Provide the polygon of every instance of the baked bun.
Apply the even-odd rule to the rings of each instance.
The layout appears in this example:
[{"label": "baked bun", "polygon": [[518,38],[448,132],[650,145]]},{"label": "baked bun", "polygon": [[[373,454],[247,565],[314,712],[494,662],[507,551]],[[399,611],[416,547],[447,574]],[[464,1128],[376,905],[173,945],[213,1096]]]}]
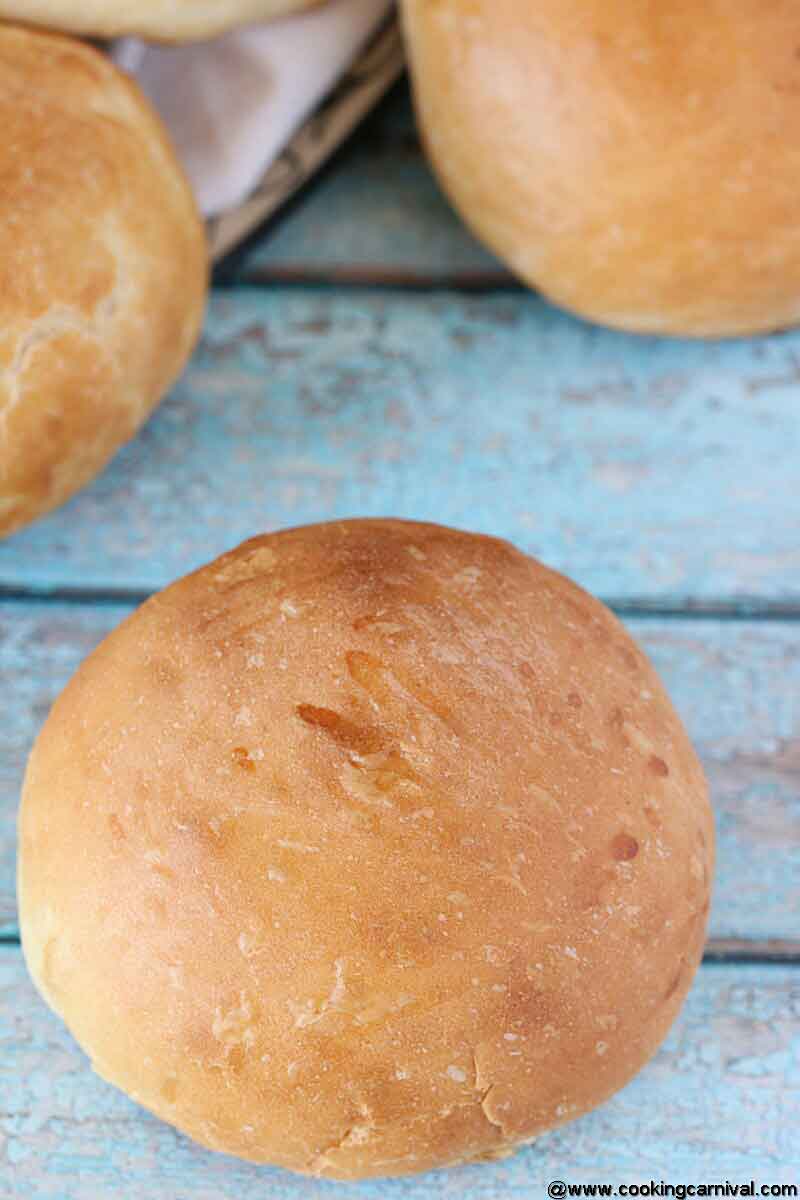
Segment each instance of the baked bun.
[{"label": "baked bun", "polygon": [[60,504],[95,476],[144,421],[186,362],[198,334],[206,295],[206,244],[195,203],[160,122],[136,87],[100,53],[74,40],[0,25],[0,448],[0,534],[6,534]]},{"label": "baked bun", "polygon": [[632,331],[699,336],[738,335],[795,325],[800,318],[800,225],[797,204],[797,163],[800,152],[800,92],[796,48],[800,43],[800,7],[792,0],[740,0],[722,5],[706,0],[663,4],[621,0],[402,0],[418,110],[431,159],[450,198],[474,231],[522,278],[558,303],[598,322]]},{"label": "baked bun", "polygon": [[238,27],[265,21],[318,6],[327,0],[134,0],[6,0],[0,0],[0,17],[20,20],[78,34],[108,37],[134,35],[170,42],[180,42],[208,38]]},{"label": "baked bun", "polygon": [[150,599],[92,654],[57,701],[31,756],[21,812],[19,893],[24,950],[35,982],[107,1079],[206,1146],[306,1173],[343,1178],[397,1175],[503,1154],[597,1105],[628,1081],[654,1052],[677,1014],[702,953],[712,859],[712,821],[701,767],[649,662],[610,612],[576,586],[500,541],[430,525],[366,519],[309,527],[254,539]]}]

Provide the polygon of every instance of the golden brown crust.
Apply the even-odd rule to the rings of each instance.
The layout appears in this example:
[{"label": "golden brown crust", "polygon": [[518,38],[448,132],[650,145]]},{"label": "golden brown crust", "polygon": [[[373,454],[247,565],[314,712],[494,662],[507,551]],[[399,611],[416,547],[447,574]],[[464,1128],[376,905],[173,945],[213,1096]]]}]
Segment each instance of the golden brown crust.
[{"label": "golden brown crust", "polygon": [[682,1003],[702,951],[713,856],[713,827],[702,770],[652,668],[620,624],[599,602],[504,542],[429,525],[377,520],[328,524],[254,539],[151,599],[88,658],[54,707],[31,756],[21,809],[19,894],[24,949],[33,978],[106,1077],[205,1145],[301,1171],[344,1178],[400,1174],[500,1153],[591,1108],[624,1084],[655,1051]]},{"label": "golden brown crust", "polygon": [[16,20],[76,34],[104,37],[135,35],[167,42],[181,42],[209,38],[239,27],[266,21],[319,6],[327,0],[0,0],[0,18]]},{"label": "golden brown crust", "polygon": [[0,391],[0,534],[7,534],[59,504],[92,478],[143,422],[184,365],[198,333],[206,296],[206,242],[194,201],[160,122],[136,87],[101,54],[70,39],[0,25]]},{"label": "golden brown crust", "polygon": [[517,275],[563,305],[602,323],[635,331],[706,336],[755,332],[795,325],[800,318],[800,226],[797,219],[800,95],[796,48],[800,43],[800,10],[793,0],[777,0],[766,7],[756,0],[720,5],[710,0],[680,0],[663,6],[632,0],[402,0],[418,110],[430,155],[444,186],[461,214]]}]

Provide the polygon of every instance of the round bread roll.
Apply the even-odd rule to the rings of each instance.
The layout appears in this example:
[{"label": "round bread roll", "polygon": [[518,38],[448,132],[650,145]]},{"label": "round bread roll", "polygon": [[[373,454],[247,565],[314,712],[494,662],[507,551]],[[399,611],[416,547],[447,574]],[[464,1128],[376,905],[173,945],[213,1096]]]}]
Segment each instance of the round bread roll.
[{"label": "round bread roll", "polygon": [[711,0],[679,0],[665,5],[628,0],[402,0],[418,110],[431,159],[450,198],[473,230],[524,280],[561,305],[598,322],[632,331],[699,336],[735,335],[783,328],[800,321],[800,225],[797,214],[797,176],[800,157],[800,70],[796,50],[800,40],[800,7],[791,0],[739,0],[721,5]]},{"label": "round bread roll", "polygon": [[21,813],[19,894],[24,949],[33,978],[105,1078],[208,1147],[301,1172],[345,1179],[404,1174],[503,1154],[594,1107],[627,1082],[656,1050],[678,1011],[702,954],[714,833],[702,770],[650,663],[609,611],[573,584],[501,541],[426,524],[365,519],[308,527],[254,539],[150,599],[91,655],[58,699],[31,755]]},{"label": "round bread roll", "polygon": [[10,18],[78,34],[106,37],[133,35],[169,42],[180,42],[209,38],[241,26],[261,22],[318,6],[327,0],[138,0],[134,3],[130,0],[0,0],[0,18]]},{"label": "round bread roll", "polygon": [[187,360],[200,328],[206,292],[206,244],[193,198],[160,122],[135,86],[102,55],[86,45],[61,37],[0,25],[0,427],[0,535],[11,532],[58,505],[95,476],[152,411]]}]

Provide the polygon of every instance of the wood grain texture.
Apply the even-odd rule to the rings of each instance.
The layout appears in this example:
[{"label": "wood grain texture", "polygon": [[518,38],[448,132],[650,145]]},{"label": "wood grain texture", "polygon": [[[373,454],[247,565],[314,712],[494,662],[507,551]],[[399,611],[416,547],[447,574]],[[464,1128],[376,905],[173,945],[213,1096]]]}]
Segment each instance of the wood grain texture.
[{"label": "wood grain texture", "polygon": [[800,378],[800,334],[727,344],[693,344],[631,338],[582,325],[527,294],[500,296],[280,289],[216,294],[200,351],[183,381],[140,436],[96,483],[59,513],[0,545],[0,583],[29,586],[157,588],[251,534],[271,528],[346,515],[391,515],[429,519],[506,536],[603,596],[680,604],[726,598],[800,604],[800,523],[798,385]]},{"label": "wood grain texture", "polygon": [[144,1200],[329,1200],[339,1197],[387,1200],[497,1200],[500,1196],[541,1197],[549,1180],[625,1183],[659,1180],[688,1183],[755,1180],[760,1183],[796,1182],[800,1159],[800,971],[785,967],[709,966],[702,968],[681,1016],[660,1053],[629,1086],[604,1107],[503,1162],[435,1173],[413,1179],[356,1185],[313,1182],[202,1151],[99,1079],[61,1024],[42,1004],[28,979],[18,947],[0,947],[0,1180],[5,1170],[11,1189],[0,1194],[26,1200],[103,1200],[124,1196]]},{"label": "wood grain texture", "polygon": [[360,129],[358,135],[338,156],[331,170],[324,172],[297,204],[272,227],[268,237],[258,239],[237,257],[233,278],[245,284],[284,281],[391,284],[400,286],[515,287],[506,269],[472,237],[443,195],[423,155],[414,124],[408,88],[404,80]]},{"label": "wood grain texture", "polygon": [[[680,621],[646,618],[627,621],[654,661],[701,754],[709,776],[717,821],[718,849],[717,879],[710,931],[715,939],[785,939],[800,950],[800,623]],[[0,685],[5,702],[0,732],[0,931],[13,935],[16,929],[14,888],[15,814],[27,752],[50,704],[85,654],[130,611],[126,607],[7,603],[0,606]]]}]

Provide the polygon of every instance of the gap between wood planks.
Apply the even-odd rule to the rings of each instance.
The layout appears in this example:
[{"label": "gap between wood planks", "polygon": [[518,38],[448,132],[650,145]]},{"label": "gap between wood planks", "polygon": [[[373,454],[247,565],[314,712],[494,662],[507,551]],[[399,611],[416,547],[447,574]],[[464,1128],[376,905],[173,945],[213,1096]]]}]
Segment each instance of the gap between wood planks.
[{"label": "gap between wood planks", "polygon": [[[679,597],[618,599],[602,596],[598,598],[620,618],[705,619],[716,621],[763,621],[791,622],[800,620],[800,602],[787,600],[750,597],[737,597],[708,600]],[[140,605],[154,593],[146,589],[105,587],[99,588],[60,587],[7,585],[0,582],[0,603],[28,603],[82,605]]]},{"label": "gap between wood planks", "polygon": [[[740,939],[711,938],[707,943],[703,958],[703,965],[733,965],[737,964],[774,965],[800,965],[800,939],[768,939],[761,941],[752,941]],[[5,932],[0,931],[0,947],[20,948],[20,934],[15,930],[9,930]]]},{"label": "gap between wood planks", "polygon": [[457,293],[510,295],[531,294],[533,290],[502,269],[481,271],[457,271],[422,273],[409,269],[352,264],[347,266],[324,266],[313,272],[304,267],[278,265],[252,270],[243,277],[232,275],[223,267],[213,275],[213,288],[216,292],[228,293],[246,288],[262,291],[272,288],[315,289],[329,288],[338,290],[366,288],[372,291],[400,291],[406,293],[428,293],[440,291]]}]

